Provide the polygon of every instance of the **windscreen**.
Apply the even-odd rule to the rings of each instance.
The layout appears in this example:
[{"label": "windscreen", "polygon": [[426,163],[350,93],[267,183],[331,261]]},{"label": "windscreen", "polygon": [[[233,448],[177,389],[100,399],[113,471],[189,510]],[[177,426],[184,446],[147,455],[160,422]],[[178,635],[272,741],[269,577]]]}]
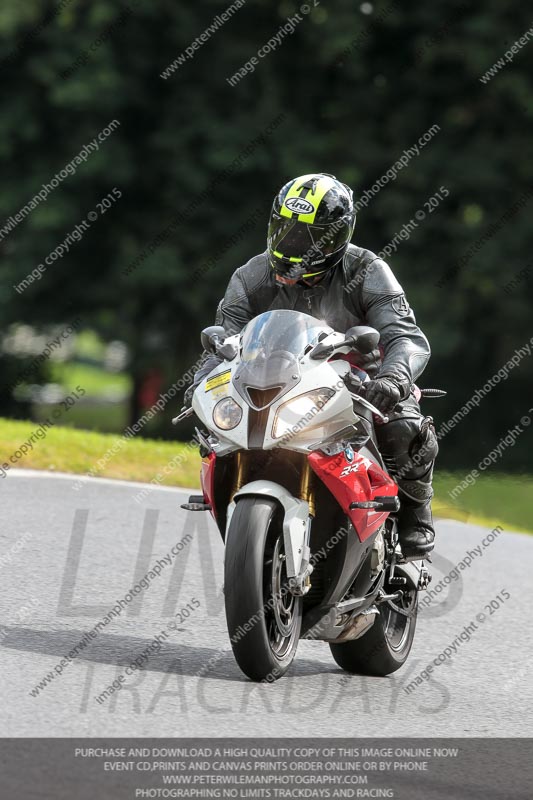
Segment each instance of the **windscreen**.
[{"label": "windscreen", "polygon": [[247,362],[259,360],[266,360],[273,354],[279,352],[286,352],[299,357],[308,345],[314,343],[321,332],[325,330],[329,330],[325,324],[308,315],[299,312],[287,310],[267,311],[253,319],[245,328],[242,341],[242,360]]},{"label": "windscreen", "polygon": [[319,335],[323,332],[329,333],[332,329],[314,318],[300,312],[285,310],[276,310],[263,313],[250,322],[244,330],[242,342],[241,363],[236,373],[234,385],[242,396],[252,405],[258,408],[264,407],[293,387],[300,379],[299,358],[308,346],[317,342]]}]

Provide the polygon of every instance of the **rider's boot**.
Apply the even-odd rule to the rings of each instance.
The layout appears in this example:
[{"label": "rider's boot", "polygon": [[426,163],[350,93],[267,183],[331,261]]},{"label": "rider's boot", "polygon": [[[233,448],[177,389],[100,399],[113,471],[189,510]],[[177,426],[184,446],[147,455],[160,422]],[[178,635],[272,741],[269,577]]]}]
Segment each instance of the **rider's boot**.
[{"label": "rider's boot", "polygon": [[431,497],[422,503],[418,503],[400,492],[401,507],[398,516],[399,543],[404,557],[407,561],[423,559],[433,550],[435,534],[431,508]]},{"label": "rider's boot", "polygon": [[422,559],[433,549],[435,533],[433,523],[431,509],[433,467],[438,450],[438,442],[431,417],[422,417],[415,401],[411,400],[405,403],[401,412],[390,415],[389,422],[376,427],[376,435],[385,464],[398,485],[401,505],[398,515],[399,540],[403,555],[408,560]]}]

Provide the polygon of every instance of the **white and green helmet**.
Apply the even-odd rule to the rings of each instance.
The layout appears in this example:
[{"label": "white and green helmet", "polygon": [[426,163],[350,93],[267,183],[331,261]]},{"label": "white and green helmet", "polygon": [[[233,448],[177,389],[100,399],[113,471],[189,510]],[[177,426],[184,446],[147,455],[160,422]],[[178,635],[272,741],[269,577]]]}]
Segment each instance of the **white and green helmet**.
[{"label": "white and green helmet", "polygon": [[326,272],[342,260],[354,230],[356,216],[352,190],[333,176],[325,173],[317,173],[298,177],[285,184],[275,198],[269,222],[267,249],[271,266],[278,275],[292,279],[309,278]]}]

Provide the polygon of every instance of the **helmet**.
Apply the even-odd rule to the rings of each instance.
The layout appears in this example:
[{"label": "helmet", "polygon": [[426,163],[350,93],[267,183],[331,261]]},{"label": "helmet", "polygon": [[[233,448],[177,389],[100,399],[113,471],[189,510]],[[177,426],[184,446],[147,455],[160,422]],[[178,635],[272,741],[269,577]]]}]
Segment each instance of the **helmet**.
[{"label": "helmet", "polygon": [[325,173],[316,173],[299,177],[286,183],[274,199],[268,230],[267,250],[271,266],[279,277],[295,280],[317,276],[325,273],[341,261],[345,253],[355,225],[356,212],[354,207],[352,190],[333,176]]}]

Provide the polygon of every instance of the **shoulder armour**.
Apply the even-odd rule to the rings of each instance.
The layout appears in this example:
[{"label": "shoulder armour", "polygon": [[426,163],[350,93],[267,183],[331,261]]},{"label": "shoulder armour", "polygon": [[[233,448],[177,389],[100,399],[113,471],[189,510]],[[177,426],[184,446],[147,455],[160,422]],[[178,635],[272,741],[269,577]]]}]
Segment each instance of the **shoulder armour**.
[{"label": "shoulder armour", "polygon": [[365,280],[363,285],[364,291],[372,294],[395,295],[404,293],[402,287],[389,266],[385,261],[376,256],[373,260],[371,260],[366,268]]},{"label": "shoulder armour", "polygon": [[273,279],[272,271],[269,264],[266,251],[251,258],[247,263],[240,267],[237,271],[248,295],[252,294]]},{"label": "shoulder armour", "polygon": [[345,284],[351,291],[361,286],[366,292],[392,295],[401,294],[403,290],[389,266],[372,251],[353,245],[349,245],[344,261]]}]

